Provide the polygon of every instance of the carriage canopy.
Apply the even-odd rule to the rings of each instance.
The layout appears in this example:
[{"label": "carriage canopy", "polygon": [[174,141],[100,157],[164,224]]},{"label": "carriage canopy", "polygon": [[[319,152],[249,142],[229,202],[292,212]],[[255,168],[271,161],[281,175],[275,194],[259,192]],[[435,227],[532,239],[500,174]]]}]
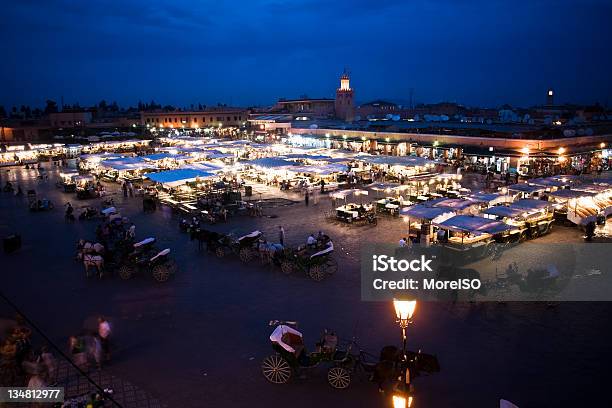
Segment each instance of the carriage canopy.
[{"label": "carriage canopy", "polygon": [[290,344],[296,345],[297,344],[303,344],[303,337],[302,333],[286,325],[278,325],[275,329],[270,336],[270,340],[275,343],[279,345],[288,352],[293,353],[296,351]]}]

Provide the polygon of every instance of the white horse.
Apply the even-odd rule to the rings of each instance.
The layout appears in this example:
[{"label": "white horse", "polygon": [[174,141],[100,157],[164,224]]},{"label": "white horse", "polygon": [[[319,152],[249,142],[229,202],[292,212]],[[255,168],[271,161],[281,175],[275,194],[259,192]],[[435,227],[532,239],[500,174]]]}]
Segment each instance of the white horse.
[{"label": "white horse", "polygon": [[90,277],[89,269],[92,267],[95,267],[97,271],[99,277],[102,278],[103,274],[104,264],[104,260],[102,256],[97,254],[90,254],[84,253],[86,254],[82,254],[83,264],[85,268],[86,277]]}]

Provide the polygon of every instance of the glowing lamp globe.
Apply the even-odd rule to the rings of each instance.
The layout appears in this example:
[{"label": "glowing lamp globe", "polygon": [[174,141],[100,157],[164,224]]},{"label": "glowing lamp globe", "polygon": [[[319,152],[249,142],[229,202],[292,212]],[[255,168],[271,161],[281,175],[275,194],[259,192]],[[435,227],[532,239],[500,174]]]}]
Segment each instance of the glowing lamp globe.
[{"label": "glowing lamp globe", "polygon": [[394,300],[394,306],[396,314],[397,319],[400,323],[405,324],[411,320],[416,308],[417,300],[406,301],[398,300]]}]

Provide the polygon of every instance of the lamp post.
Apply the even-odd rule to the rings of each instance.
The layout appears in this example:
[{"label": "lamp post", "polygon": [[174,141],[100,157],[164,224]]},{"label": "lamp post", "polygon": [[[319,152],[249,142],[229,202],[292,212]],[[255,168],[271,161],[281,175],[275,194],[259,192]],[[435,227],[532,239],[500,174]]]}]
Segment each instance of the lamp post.
[{"label": "lamp post", "polygon": [[406,329],[411,322],[416,308],[417,302],[416,300],[394,300],[394,306],[396,314],[396,321],[402,330],[402,360],[406,367],[403,367],[400,378],[399,377],[400,383],[397,387],[392,399],[394,408],[407,408],[411,407],[413,400],[412,396],[409,394],[410,386],[410,373],[407,364],[406,346],[407,340]]},{"label": "lamp post", "polygon": [[396,314],[397,322],[402,330],[402,340],[403,338],[402,352],[403,358],[406,359],[406,342],[407,338],[406,334],[406,330],[409,324],[412,323],[412,317],[415,311],[417,302],[416,300],[407,301],[405,300],[395,300],[393,301]]}]

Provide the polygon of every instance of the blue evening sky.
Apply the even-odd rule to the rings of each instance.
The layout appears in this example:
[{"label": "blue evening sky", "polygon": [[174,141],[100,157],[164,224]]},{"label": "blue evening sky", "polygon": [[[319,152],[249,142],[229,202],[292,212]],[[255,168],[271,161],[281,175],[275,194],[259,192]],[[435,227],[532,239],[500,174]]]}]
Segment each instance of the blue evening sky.
[{"label": "blue evening sky", "polygon": [[343,67],[349,67],[358,102],[380,98],[406,102],[413,87],[415,102],[455,101],[469,105],[497,106],[503,103],[527,106],[544,102],[545,88],[554,87],[558,102],[608,103],[611,94],[612,52],[612,0],[263,0],[232,1],[184,0],[90,0],[15,0],[3,2],[0,30],[0,104],[8,107],[21,104],[42,105],[47,98],[85,105],[104,99],[126,105],[153,99],[159,103],[186,106],[192,103],[244,105],[270,104],[280,97],[332,97]]}]

